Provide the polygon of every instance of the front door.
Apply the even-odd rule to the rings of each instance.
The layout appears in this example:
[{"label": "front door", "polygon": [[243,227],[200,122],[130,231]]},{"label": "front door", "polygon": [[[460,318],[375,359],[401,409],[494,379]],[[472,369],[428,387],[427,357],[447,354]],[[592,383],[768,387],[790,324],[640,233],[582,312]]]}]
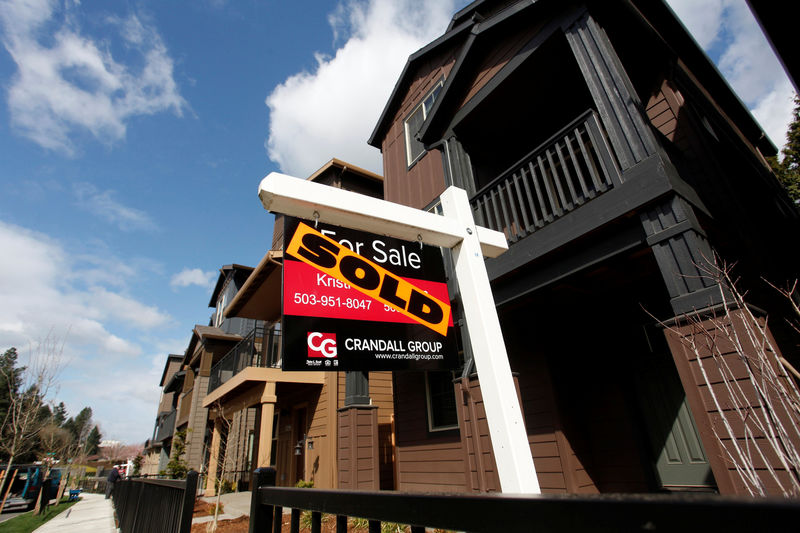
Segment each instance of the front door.
[{"label": "front door", "polygon": [[662,488],[668,490],[713,490],[715,484],[707,457],[700,439],[698,430],[687,403],[684,391],[670,354],[659,350],[655,353],[648,353],[642,358],[638,383],[638,390],[655,464],[656,477]]}]

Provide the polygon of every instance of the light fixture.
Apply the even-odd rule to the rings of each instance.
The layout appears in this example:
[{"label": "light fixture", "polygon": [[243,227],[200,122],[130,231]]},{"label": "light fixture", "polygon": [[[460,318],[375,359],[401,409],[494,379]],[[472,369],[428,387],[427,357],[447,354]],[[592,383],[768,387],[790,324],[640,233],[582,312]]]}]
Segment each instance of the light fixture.
[{"label": "light fixture", "polygon": [[307,439],[305,434],[304,434],[302,439],[299,440],[294,448],[294,456],[298,456],[302,455],[304,445]]}]

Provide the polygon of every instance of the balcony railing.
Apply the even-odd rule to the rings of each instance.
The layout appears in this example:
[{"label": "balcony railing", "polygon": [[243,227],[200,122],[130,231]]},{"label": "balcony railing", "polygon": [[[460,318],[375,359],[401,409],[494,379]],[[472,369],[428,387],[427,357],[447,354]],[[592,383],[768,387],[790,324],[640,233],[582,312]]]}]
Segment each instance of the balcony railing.
[{"label": "balcony railing", "polygon": [[278,367],[280,351],[280,332],[272,329],[266,330],[261,326],[257,326],[235,346],[216,364],[211,369],[209,384],[209,393],[220,386],[232,377],[248,367]]},{"label": "balcony railing", "polygon": [[595,198],[619,183],[619,173],[595,112],[589,109],[570,124],[534,150],[476,193],[471,200],[476,222],[480,225],[503,232],[512,244]]}]

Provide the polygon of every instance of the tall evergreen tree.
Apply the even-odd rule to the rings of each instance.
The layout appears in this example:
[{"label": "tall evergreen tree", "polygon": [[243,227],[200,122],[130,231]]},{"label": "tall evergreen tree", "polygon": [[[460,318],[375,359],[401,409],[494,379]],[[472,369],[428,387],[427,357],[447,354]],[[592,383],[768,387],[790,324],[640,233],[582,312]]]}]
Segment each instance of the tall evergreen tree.
[{"label": "tall evergreen tree", "polygon": [[86,440],[91,430],[92,424],[91,425],[92,409],[89,407],[84,407],[75,418],[71,417],[64,423],[63,428],[70,432],[72,439],[72,448],[75,454],[79,454],[85,451]]},{"label": "tall evergreen tree", "polygon": [[776,175],[787,191],[790,197],[796,203],[800,202],[800,98],[796,95],[794,100],[795,106],[793,113],[793,119],[789,126],[787,133],[787,145],[782,149],[783,161],[778,161],[777,157],[769,158],[770,163]]},{"label": "tall evergreen tree", "polygon": [[97,454],[99,450],[99,446],[102,440],[102,436],[97,425],[95,425],[89,433],[86,440],[85,451],[86,455],[92,455]]},{"label": "tall evergreen tree", "polygon": [[0,357],[0,425],[7,415],[11,399],[18,394],[21,373],[26,369],[24,367],[16,368],[18,355],[15,347],[11,347]]},{"label": "tall evergreen tree", "polygon": [[63,402],[59,402],[59,404],[54,407],[53,412],[53,422],[56,426],[61,427],[63,426],[67,419],[67,413],[66,408]]}]

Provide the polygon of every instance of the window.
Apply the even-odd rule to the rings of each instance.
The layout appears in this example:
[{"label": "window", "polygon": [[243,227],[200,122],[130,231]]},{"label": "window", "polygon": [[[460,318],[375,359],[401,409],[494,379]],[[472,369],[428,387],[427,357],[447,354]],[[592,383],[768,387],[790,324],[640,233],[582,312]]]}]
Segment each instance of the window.
[{"label": "window", "polygon": [[217,299],[213,325],[216,327],[220,327],[224,320],[224,310],[228,303],[229,287],[233,285],[229,285],[230,277],[228,277],[224,282]]},{"label": "window", "polygon": [[405,121],[405,130],[407,157],[407,161],[409,166],[423,155],[425,151],[424,145],[420,142],[415,137],[428,115],[435,101],[443,86],[441,79],[424,99],[423,102],[416,107]]},{"label": "window", "polygon": [[273,466],[277,464],[278,435],[279,423],[279,412],[275,412],[273,416],[272,427],[272,436],[270,446],[270,465]]},{"label": "window", "polygon": [[428,411],[428,425],[431,432],[458,428],[458,418],[452,372],[446,371],[426,372],[426,392]]}]

